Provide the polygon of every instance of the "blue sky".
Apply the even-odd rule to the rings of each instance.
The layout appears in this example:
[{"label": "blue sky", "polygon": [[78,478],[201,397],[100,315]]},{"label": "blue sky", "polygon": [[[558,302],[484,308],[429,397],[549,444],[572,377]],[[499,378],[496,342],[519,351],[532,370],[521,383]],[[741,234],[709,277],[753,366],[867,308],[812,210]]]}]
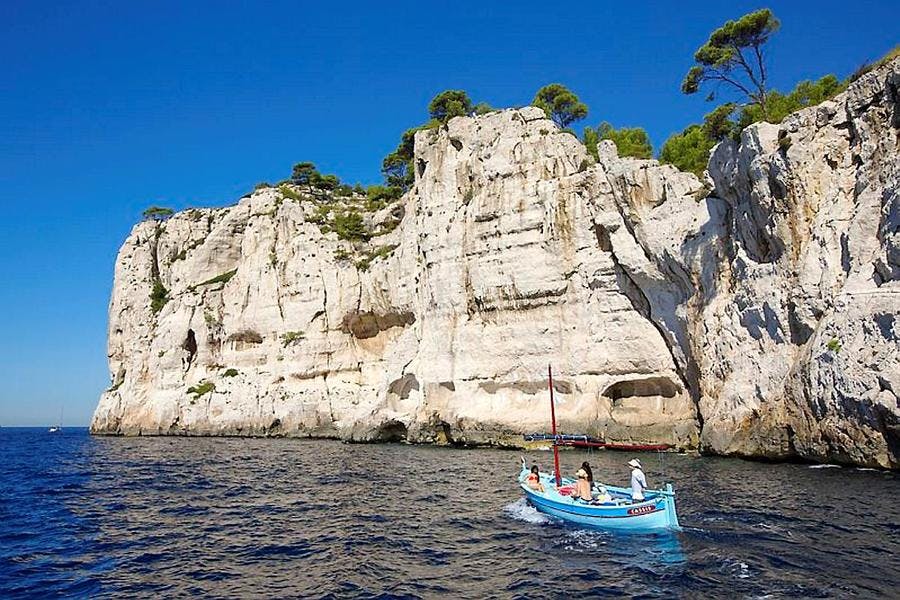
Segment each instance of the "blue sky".
[{"label": "blue sky", "polygon": [[[56,420],[62,405],[69,425],[87,425],[99,393],[109,384],[105,354],[106,314],[116,251],[144,207],[154,203],[179,208],[230,204],[259,181],[282,179],[296,161],[309,160],[350,182],[377,183],[381,158],[394,148],[403,129],[424,121],[427,101],[442,89],[466,89],[473,98],[500,107],[527,104],[541,85],[558,81],[570,86],[590,106],[588,125],[645,126],[657,148],[668,135],[697,120],[710,108],[700,95],[685,98],[678,89],[694,50],[725,20],[766,5],[744,2],[607,3],[485,2],[302,3],[298,2],[0,2],[0,316],[0,425],[43,425]],[[897,43],[896,1],[769,3],[783,23],[769,50],[772,85],[779,89],[832,72],[843,77],[865,61],[879,57]]]}]

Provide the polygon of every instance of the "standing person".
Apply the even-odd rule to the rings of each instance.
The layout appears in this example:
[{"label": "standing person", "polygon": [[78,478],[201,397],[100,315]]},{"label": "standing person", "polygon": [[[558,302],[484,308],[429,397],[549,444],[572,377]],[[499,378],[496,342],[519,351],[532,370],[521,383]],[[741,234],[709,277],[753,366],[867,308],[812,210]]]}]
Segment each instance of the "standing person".
[{"label": "standing person", "polygon": [[581,469],[585,472],[587,476],[587,480],[589,484],[589,489],[594,490],[594,480],[591,467],[587,461],[584,461],[581,466]]},{"label": "standing person", "polygon": [[627,464],[632,467],[631,476],[631,487],[632,503],[642,502],[644,499],[644,491],[647,487],[646,479],[642,469],[641,462],[637,459],[632,459]]}]

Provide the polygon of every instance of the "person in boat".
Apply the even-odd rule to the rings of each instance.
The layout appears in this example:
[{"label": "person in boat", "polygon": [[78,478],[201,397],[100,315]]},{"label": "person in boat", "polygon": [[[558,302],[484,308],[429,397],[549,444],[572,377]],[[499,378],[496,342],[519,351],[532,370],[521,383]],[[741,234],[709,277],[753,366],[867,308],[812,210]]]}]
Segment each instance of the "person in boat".
[{"label": "person in boat", "polygon": [[584,470],[587,475],[587,479],[591,490],[594,490],[595,486],[592,470],[588,462],[584,461],[581,466],[581,469]]},{"label": "person in boat", "polygon": [[593,499],[590,485],[587,478],[588,477],[587,472],[583,469],[579,469],[576,473],[576,498],[585,502],[591,502]]},{"label": "person in boat", "polygon": [[544,493],[545,491],[544,487],[540,481],[539,469],[537,465],[532,465],[530,472],[526,479],[526,483],[530,489]]},{"label": "person in boat", "polygon": [[643,472],[641,464],[638,459],[631,459],[627,464],[632,468],[631,475],[631,491],[632,503],[644,502],[644,490],[646,490],[647,486],[646,478]]}]

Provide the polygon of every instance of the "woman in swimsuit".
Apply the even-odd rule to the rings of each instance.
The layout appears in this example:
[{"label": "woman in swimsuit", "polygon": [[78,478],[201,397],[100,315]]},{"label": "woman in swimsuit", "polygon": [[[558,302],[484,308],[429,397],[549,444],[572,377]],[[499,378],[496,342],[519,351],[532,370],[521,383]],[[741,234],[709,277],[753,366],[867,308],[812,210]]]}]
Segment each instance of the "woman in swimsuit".
[{"label": "woman in swimsuit", "polygon": [[544,493],[545,490],[543,485],[541,484],[539,474],[539,470],[537,465],[532,465],[530,472],[526,479],[526,483],[530,489]]}]

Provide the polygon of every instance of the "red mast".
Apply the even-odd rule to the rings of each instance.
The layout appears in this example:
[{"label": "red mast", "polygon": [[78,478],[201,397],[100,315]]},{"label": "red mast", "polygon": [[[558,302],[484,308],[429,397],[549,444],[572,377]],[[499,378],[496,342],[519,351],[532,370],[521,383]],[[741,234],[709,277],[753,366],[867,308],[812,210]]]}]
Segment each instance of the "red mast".
[{"label": "red mast", "polygon": [[552,432],[554,437],[553,444],[555,476],[557,488],[561,486],[561,478],[560,471],[558,447],[556,438],[557,432],[555,413],[555,405],[553,391],[552,366],[548,364],[548,374],[550,394],[551,408]]}]

